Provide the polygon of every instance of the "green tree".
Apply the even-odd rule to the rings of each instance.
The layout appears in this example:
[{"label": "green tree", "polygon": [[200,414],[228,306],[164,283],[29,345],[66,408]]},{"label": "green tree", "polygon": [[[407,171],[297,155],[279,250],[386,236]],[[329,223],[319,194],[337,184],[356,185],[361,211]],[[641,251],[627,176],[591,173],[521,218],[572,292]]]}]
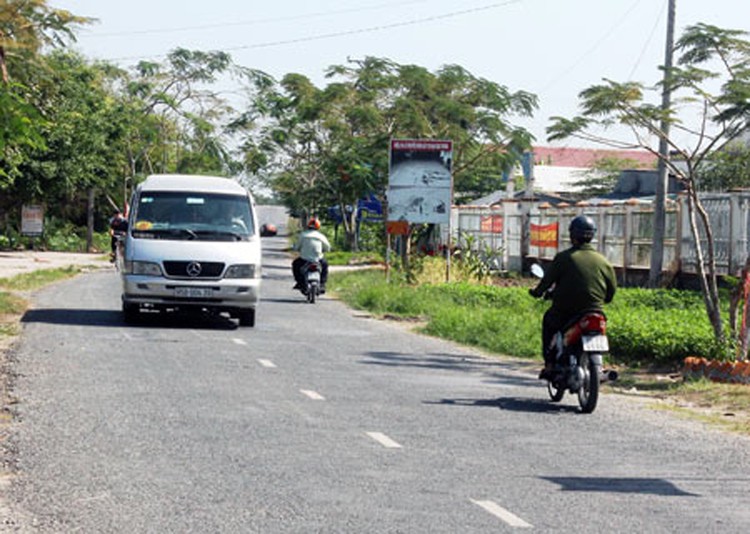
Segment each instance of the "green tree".
[{"label": "green tree", "polygon": [[641,165],[635,160],[626,158],[621,158],[606,156],[596,160],[590,168],[582,173],[581,179],[574,182],[574,185],[582,190],[587,197],[603,195],[612,192],[618,181],[620,175],[624,170],[637,168]]},{"label": "green tree", "polygon": [[388,140],[399,137],[449,139],[454,141],[454,183],[457,191],[478,196],[490,187],[486,178],[493,177],[500,188],[502,168],[510,168],[518,155],[531,144],[531,134],[511,123],[513,116],[529,116],[536,107],[536,97],[523,91],[513,93],[503,86],[474,76],[460,66],[448,65],[433,73],[417,65],[402,65],[383,58],[368,57],[329,67],[326,72],[329,84],[319,89],[306,77],[298,74],[287,74],[278,85],[267,78],[255,79],[256,98],[237,125],[259,124],[258,128],[247,131],[243,146],[250,172],[264,166],[273,178],[272,185],[286,204],[296,211],[315,212],[326,206],[338,205],[343,213],[350,213],[344,225],[350,247],[356,248],[355,233],[356,210],[349,209],[370,192],[383,197],[387,185],[388,171]]},{"label": "green tree", "polygon": [[211,87],[220,77],[235,68],[229,55],[223,52],[207,52],[176,49],[170,53],[164,63],[140,62],[127,82],[125,89],[131,103],[140,107],[139,118],[146,129],[145,135],[149,143],[137,143],[138,147],[130,149],[131,167],[149,172],[171,172],[227,174],[233,166],[220,126],[232,109]]},{"label": "green tree", "polygon": [[743,141],[735,141],[728,145],[725,149],[714,152],[698,171],[698,187],[703,191],[725,191],[735,188],[750,188],[750,148]]},{"label": "green tree", "polygon": [[[725,332],[719,298],[713,233],[709,217],[698,194],[700,171],[711,157],[734,140],[747,128],[750,111],[750,44],[746,39],[747,32],[723,29],[705,24],[698,24],[687,28],[674,48],[679,55],[678,64],[670,69],[666,77],[669,88],[678,97],[670,110],[665,111],[646,100],[646,86],[636,82],[621,83],[608,80],[580,92],[582,114],[571,119],[555,117],[548,131],[551,140],[575,137],[619,148],[643,148],[661,157],[651,144],[652,138],[665,139],[674,158],[665,159],[669,172],[682,182],[687,194],[688,218],[696,254],[696,265],[706,308],[717,342],[725,343]],[[598,133],[614,124],[624,126],[633,133],[634,141],[625,142],[612,135]],[[696,103],[702,115],[696,123],[684,122],[679,111]],[[659,128],[662,120],[669,121],[671,134],[667,135]]]},{"label": "green tree", "polygon": [[37,146],[25,151],[19,175],[15,181],[10,196],[17,203],[31,200],[44,201],[48,207],[48,214],[77,222],[85,221],[89,189],[109,191],[118,183],[119,171],[123,166],[122,133],[119,127],[123,117],[118,116],[119,104],[109,89],[108,82],[111,72],[110,67],[102,64],[91,65],[81,55],[59,51],[38,59],[44,66],[29,78],[29,84],[34,87],[33,99],[44,120],[39,127],[45,141],[44,146]]},{"label": "green tree", "polygon": [[47,0],[5,0],[0,7],[0,71],[3,83],[8,83],[9,79],[8,59],[17,58],[22,62],[28,61],[40,52],[43,45],[62,46],[69,40],[75,40],[74,30],[77,26],[92,22],[93,19],[74,15],[66,10],[49,7]]},{"label": "green tree", "polygon": [[[74,16],[67,11],[49,7],[45,0],[5,0],[0,7],[0,112],[0,191],[9,189],[19,174],[19,166],[24,160],[24,150],[41,148],[45,144],[40,128],[43,123],[43,118],[30,99],[31,91],[24,83],[24,73],[29,72],[29,66],[34,64],[43,45],[63,45],[66,39],[74,39],[73,29],[78,25],[90,22],[86,18]],[[16,66],[17,80],[11,84],[8,63],[12,60]]]},{"label": "green tree", "polygon": [[27,101],[28,91],[26,87],[20,84],[12,83],[0,84],[0,191],[7,191],[19,176],[19,166],[24,160],[24,153],[30,149],[41,149],[44,145],[44,139],[41,129],[43,122],[43,118],[37,109]]}]

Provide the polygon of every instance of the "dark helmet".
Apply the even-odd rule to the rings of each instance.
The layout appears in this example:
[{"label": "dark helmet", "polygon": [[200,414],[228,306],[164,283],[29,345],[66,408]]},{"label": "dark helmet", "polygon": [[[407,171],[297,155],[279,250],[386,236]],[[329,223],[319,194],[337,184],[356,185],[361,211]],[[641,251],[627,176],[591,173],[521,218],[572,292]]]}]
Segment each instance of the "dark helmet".
[{"label": "dark helmet", "polygon": [[592,218],[584,215],[579,215],[572,220],[569,227],[570,239],[584,243],[589,243],[593,238],[596,232],[596,224]]}]

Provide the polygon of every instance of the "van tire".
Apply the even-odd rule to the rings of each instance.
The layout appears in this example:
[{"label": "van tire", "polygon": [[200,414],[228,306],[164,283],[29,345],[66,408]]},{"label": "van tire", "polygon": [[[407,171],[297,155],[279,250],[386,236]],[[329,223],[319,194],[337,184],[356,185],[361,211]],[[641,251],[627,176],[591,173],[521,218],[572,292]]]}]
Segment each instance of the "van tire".
[{"label": "van tire", "polygon": [[247,327],[255,327],[255,309],[251,309],[249,310],[243,310],[238,313],[239,325]]},{"label": "van tire", "polygon": [[122,306],[122,311],[125,324],[133,324],[137,322],[140,316],[139,309],[138,305],[123,303]]}]

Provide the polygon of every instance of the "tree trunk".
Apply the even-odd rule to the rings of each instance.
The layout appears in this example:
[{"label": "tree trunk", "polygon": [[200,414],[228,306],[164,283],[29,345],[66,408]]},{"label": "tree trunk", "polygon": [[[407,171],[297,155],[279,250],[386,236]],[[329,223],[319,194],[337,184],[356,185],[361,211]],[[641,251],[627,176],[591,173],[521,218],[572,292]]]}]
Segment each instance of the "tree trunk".
[{"label": "tree trunk", "polygon": [[339,199],[339,208],[341,212],[347,247],[349,251],[355,252],[358,251],[358,244],[356,232],[356,222],[357,212],[356,207],[352,210],[351,215],[347,213],[345,201]]},{"label": "tree trunk", "polygon": [[357,219],[358,211],[355,205],[350,216],[349,233],[347,235],[350,251],[355,252],[359,251],[358,237],[357,228]]},{"label": "tree trunk", "polygon": [[3,46],[0,46],[0,71],[2,74],[2,81],[5,85],[9,83],[9,77],[7,67],[5,49]]},{"label": "tree trunk", "polygon": [[[707,224],[708,218],[692,186],[688,193],[688,212],[691,234],[695,242],[696,260],[696,266],[708,317],[714,331],[715,340],[720,343],[724,343],[724,336],[715,272],[715,263],[713,255],[713,236]],[[704,253],[696,218],[696,210],[701,216],[701,223],[703,224],[709,249],[709,273],[707,273],[704,258]]]},{"label": "tree trunk", "polygon": [[729,311],[730,333],[732,339],[737,341],[738,348],[736,354],[736,360],[744,360],[747,354],[748,346],[748,325],[747,321],[748,309],[748,299],[750,296],[750,257],[748,257],[742,270],[740,279],[731,296]]},{"label": "tree trunk", "polygon": [[93,244],[94,222],[95,195],[95,191],[92,186],[88,191],[87,210],[87,222],[86,245],[86,252],[93,252]]}]

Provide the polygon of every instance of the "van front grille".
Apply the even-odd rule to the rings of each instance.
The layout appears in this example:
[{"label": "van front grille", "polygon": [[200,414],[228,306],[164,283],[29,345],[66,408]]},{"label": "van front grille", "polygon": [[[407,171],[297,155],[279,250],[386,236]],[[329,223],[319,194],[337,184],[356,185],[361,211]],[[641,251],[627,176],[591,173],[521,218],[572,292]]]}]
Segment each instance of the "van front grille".
[{"label": "van front grille", "polygon": [[166,274],[170,277],[193,279],[219,278],[224,270],[224,263],[218,262],[179,261],[166,261],[163,263]]}]

